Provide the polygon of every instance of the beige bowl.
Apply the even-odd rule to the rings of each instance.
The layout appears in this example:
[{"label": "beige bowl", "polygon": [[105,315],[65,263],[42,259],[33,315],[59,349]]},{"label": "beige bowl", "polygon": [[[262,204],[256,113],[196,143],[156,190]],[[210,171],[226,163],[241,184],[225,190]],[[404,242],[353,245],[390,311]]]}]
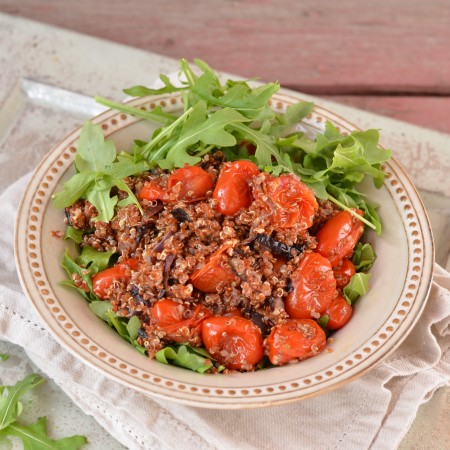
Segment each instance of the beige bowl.
[{"label": "beige bowl", "polygon": [[[15,243],[17,265],[23,288],[45,325],[64,348],[113,380],[144,393],[200,407],[228,409],[273,405],[307,398],[339,387],[368,371],[391,352],[403,341],[417,321],[425,305],[431,282],[434,256],[431,230],[423,205],[412,183],[395,159],[383,165],[388,177],[380,191],[367,182],[363,191],[380,206],[379,212],[383,223],[383,233],[380,238],[369,232],[366,239],[372,243],[378,258],[371,272],[370,291],[356,305],[353,318],[345,327],[334,334],[332,343],[320,355],[296,364],[250,373],[227,375],[200,374],[181,368],[161,364],[142,355],[91,312],[86,303],[76,292],[60,286],[58,282],[66,278],[60,262],[67,243],[50,235],[52,231],[64,232],[63,211],[52,209],[51,197],[73,173],[72,159],[81,129],[77,129],[51,150],[36,170],[23,196],[17,217]],[[106,137],[114,141],[119,150],[130,150],[134,139],[148,139],[153,128],[151,123],[110,110],[92,120],[101,126]],[[330,121],[344,133],[357,129],[342,118],[318,106],[313,113],[297,126],[310,135],[324,130],[325,122]],[[175,94],[134,100],[131,105],[151,108],[160,105],[168,112],[182,111],[181,95]],[[279,94],[274,96],[272,105],[276,111],[284,111],[287,106],[300,101],[300,97]]]}]

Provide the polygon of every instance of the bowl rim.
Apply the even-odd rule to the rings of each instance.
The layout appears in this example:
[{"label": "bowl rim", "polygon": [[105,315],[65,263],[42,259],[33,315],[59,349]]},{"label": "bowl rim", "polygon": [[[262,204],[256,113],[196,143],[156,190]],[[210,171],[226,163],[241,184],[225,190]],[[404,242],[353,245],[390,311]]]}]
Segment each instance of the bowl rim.
[{"label": "bowl rim", "polygon": [[[21,199],[15,225],[14,243],[16,264],[22,288],[46,327],[52,332],[52,336],[69,352],[103,374],[126,386],[148,395],[176,401],[192,406],[222,409],[236,409],[274,405],[301,400],[333,390],[363,375],[391,353],[402,343],[419,319],[426,304],[432,281],[434,254],[434,246],[429,219],[419,195],[408,175],[394,157],[384,166],[389,168],[390,176],[397,180],[396,185],[401,185],[408,202],[415,213],[415,221],[421,237],[419,246],[423,254],[420,280],[416,285],[409,309],[405,310],[393,332],[384,340],[371,338],[377,345],[365,347],[370,350],[359,360],[348,360],[341,363],[342,369],[336,371],[331,378],[306,382],[311,377],[291,383],[289,387],[276,386],[271,390],[254,388],[251,395],[239,395],[249,390],[238,385],[235,389],[187,386],[174,379],[153,375],[137,379],[132,369],[110,364],[98,357],[98,352],[91,352],[92,344],[82,342],[86,337],[79,336],[75,339],[51,311],[52,290],[46,282],[35,278],[36,269],[31,265],[41,262],[38,256],[33,258],[29,251],[30,237],[28,225],[36,200],[42,199],[42,177],[47,173],[50,167],[59,162],[63,154],[66,161],[74,151],[74,144],[81,130],[81,125],[56,144],[44,158],[34,172]],[[92,122],[103,126],[106,136],[143,120],[112,110],[108,110],[93,118]],[[134,106],[173,105],[182,98],[178,93],[134,99],[126,103]],[[342,117],[316,104],[311,121],[324,117],[346,130],[356,130],[360,129]],[[273,96],[272,107],[280,109],[287,105],[303,100],[300,94],[290,93],[280,93]],[[31,240],[40,242],[40,235]],[[58,175],[58,181],[68,168]],[[102,347],[95,343],[95,347]]]}]

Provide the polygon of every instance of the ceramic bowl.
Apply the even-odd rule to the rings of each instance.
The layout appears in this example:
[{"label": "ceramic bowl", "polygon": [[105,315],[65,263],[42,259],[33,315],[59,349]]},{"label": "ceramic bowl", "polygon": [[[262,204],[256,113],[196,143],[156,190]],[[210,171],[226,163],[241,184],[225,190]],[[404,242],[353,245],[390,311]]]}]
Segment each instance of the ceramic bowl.
[{"label": "ceramic bowl", "polygon": [[[59,343],[70,352],[111,379],[146,394],[201,407],[229,409],[272,405],[307,398],[337,388],[367,372],[397,347],[410,332],[424,308],[431,283],[434,254],[430,226],[422,203],[412,183],[395,159],[383,165],[387,175],[382,189],[376,190],[371,182],[364,185],[364,192],[380,206],[379,211],[383,225],[383,234],[378,237],[371,232],[367,233],[366,240],[372,243],[378,258],[371,271],[370,291],[356,303],[353,319],[333,336],[333,340],[321,354],[300,363],[256,372],[227,375],[200,374],[181,368],[161,364],[142,355],[91,312],[83,298],[75,292],[57,284],[66,277],[60,262],[67,243],[52,236],[53,231],[64,232],[64,211],[53,209],[51,198],[53,193],[61,190],[63,182],[72,175],[75,144],[81,131],[77,129],[52,149],[36,170],[23,196],[17,218],[15,244],[17,265],[24,291],[45,325]],[[110,110],[93,119],[93,123],[100,125],[106,137],[114,141],[119,150],[130,150],[134,139],[147,140],[154,128],[151,123]],[[330,121],[345,134],[357,129],[341,117],[317,106],[312,114],[297,126],[310,135],[324,130],[326,121]],[[159,105],[169,113],[183,110],[180,94],[135,99],[131,105],[149,109]],[[301,100],[299,96],[279,94],[272,98],[272,108],[282,113],[287,106]]]}]

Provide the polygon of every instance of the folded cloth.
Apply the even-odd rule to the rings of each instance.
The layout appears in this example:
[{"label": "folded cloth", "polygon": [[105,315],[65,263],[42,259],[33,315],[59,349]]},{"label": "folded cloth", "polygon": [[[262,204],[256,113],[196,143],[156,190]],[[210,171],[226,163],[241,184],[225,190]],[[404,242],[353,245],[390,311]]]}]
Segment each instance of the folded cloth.
[{"label": "folded cloth", "polygon": [[412,422],[420,405],[429,399],[436,389],[450,383],[450,291],[450,274],[437,265],[428,303],[422,316],[405,342],[388,358],[364,376],[339,389],[321,396],[278,407],[237,411],[220,411],[189,407],[158,399],[152,399],[112,381],[74,357],[59,345],[45,328],[22,291],[15,268],[13,252],[13,227],[17,206],[29,174],[6,189],[0,196],[3,213],[0,217],[0,242],[2,250],[0,254],[0,338],[21,345],[36,365],[59,385],[82,410],[91,415],[120,442],[130,449],[289,449],[293,448],[314,449],[395,449]]}]

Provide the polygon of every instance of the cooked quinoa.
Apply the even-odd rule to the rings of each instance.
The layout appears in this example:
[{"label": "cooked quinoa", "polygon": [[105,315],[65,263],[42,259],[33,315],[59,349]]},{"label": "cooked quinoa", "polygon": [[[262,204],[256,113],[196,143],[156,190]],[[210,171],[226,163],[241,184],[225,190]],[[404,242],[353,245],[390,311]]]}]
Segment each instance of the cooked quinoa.
[{"label": "cooked quinoa", "polygon": [[[98,211],[86,200],[79,200],[66,210],[66,223],[84,232],[82,246],[90,245],[99,251],[113,251],[119,254],[119,262],[132,258],[139,259],[139,270],[131,271],[129,281],[115,280],[107,296],[118,316],[129,318],[137,314],[142,324],[137,342],[146,349],[151,358],[166,345],[175,342],[184,342],[196,347],[202,345],[200,332],[186,327],[177,330],[177,336],[168,335],[152,321],[152,306],[161,299],[169,298],[177,302],[186,315],[192,314],[193,306],[204,305],[213,315],[222,316],[237,310],[259,327],[264,339],[275,325],[284,323],[289,318],[284,308],[284,300],[292,290],[291,275],[298,267],[305,253],[314,249],[317,241],[311,233],[340,211],[332,202],[318,200],[319,207],[311,229],[301,229],[297,224],[287,228],[276,228],[271,224],[264,187],[265,172],[247,180],[254,198],[249,208],[231,216],[225,216],[216,211],[217,201],[213,198],[211,189],[201,201],[189,202],[178,200],[177,189],[167,190],[168,172],[157,169],[124,180],[137,198],[146,181],[155,183],[171,196],[171,202],[140,200],[143,215],[134,203],[117,209],[115,218],[109,223],[94,221]],[[215,293],[201,292],[193,286],[190,275],[205,265],[210,257],[223,246],[227,247],[223,261],[234,273],[236,281],[218,286]],[[210,174],[215,184],[223,163],[222,153],[205,155],[200,166]],[[73,278],[75,285],[86,291],[90,290],[80,276]],[[288,259],[280,258],[277,252],[288,253]],[[118,196],[124,198],[124,193],[119,191]]]}]

